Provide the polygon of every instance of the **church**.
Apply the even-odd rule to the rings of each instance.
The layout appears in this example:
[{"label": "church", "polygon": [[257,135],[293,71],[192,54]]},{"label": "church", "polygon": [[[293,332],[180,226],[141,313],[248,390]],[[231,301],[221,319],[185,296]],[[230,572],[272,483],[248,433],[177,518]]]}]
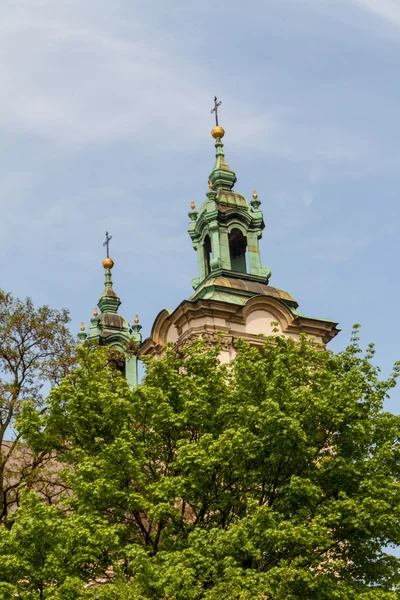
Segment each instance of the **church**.
[{"label": "church", "polygon": [[78,337],[82,343],[91,343],[114,346],[122,350],[133,341],[136,352],[126,357],[124,373],[131,387],[138,385],[138,360],[145,355],[161,357],[165,344],[172,343],[180,348],[198,337],[221,346],[220,360],[227,363],[235,357],[235,340],[240,338],[254,346],[263,346],[263,337],[275,334],[298,339],[301,333],[305,333],[316,342],[325,345],[338,333],[337,323],[325,319],[308,317],[300,312],[295,298],[286,291],[270,286],[271,270],[261,262],[259,244],[265,225],[258,194],[255,190],[250,201],[234,188],[237,177],[225,158],[223,139],[226,131],[218,123],[218,108],[221,103],[214,98],[216,124],[211,133],[215,143],[215,163],[210,174],[206,198],[197,211],[193,201],[188,216],[190,220],[188,231],[193,247],[197,254],[198,274],[192,280],[193,294],[173,310],[164,309],[155,318],[149,338],[142,340],[141,327],[137,315],[132,326],[118,311],[121,301],[113,287],[112,276],[113,261],[109,256],[109,236],[106,231],[107,256],[103,261],[105,276],[105,288],[93,313],[87,334],[83,322]]}]

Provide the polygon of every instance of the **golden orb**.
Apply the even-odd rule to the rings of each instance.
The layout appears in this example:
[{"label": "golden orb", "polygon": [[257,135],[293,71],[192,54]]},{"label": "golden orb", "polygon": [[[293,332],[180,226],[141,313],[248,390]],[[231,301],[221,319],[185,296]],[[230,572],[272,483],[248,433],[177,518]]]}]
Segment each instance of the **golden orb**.
[{"label": "golden orb", "polygon": [[136,324],[140,323],[139,322],[139,318],[137,313],[134,320],[135,325]]},{"label": "golden orb", "polygon": [[255,189],[253,192],[253,199],[257,199],[258,197],[258,195]]},{"label": "golden orb", "polygon": [[214,139],[219,139],[223,138],[225,134],[225,131],[220,125],[216,126],[212,129],[211,134]]},{"label": "golden orb", "polygon": [[209,180],[208,185],[209,185],[209,189],[213,189],[213,184],[212,180]]},{"label": "golden orb", "polygon": [[191,209],[194,210],[195,208],[195,204],[193,200],[191,203]]},{"label": "golden orb", "polygon": [[93,311],[93,316],[96,317],[98,316],[98,311],[96,306]]},{"label": "golden orb", "polygon": [[103,260],[102,264],[105,270],[106,269],[112,269],[114,265],[114,261],[110,258],[108,257]]},{"label": "golden orb", "polygon": [[85,330],[85,326],[84,322],[81,322],[80,329],[82,332]]}]

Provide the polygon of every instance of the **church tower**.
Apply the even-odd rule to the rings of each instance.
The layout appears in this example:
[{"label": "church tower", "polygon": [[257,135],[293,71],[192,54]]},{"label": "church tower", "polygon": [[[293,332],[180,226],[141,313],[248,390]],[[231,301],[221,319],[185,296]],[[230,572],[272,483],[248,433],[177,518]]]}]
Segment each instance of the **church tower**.
[{"label": "church tower", "polygon": [[161,356],[165,344],[170,341],[181,347],[195,338],[202,338],[211,344],[218,343],[222,346],[221,360],[228,363],[235,355],[235,339],[241,338],[255,346],[263,346],[262,337],[276,333],[297,339],[303,331],[318,343],[326,344],[338,333],[337,324],[331,321],[307,317],[298,311],[298,304],[292,296],[283,290],[270,286],[271,270],[261,262],[259,244],[265,224],[257,193],[253,192],[250,203],[241,193],[234,190],[236,175],[226,161],[222,140],[226,132],[218,123],[218,103],[215,97],[216,124],[211,133],[215,141],[216,156],[214,166],[209,177],[209,188],[205,200],[197,211],[192,201],[190,214],[189,234],[197,254],[198,274],[191,282],[195,292],[188,300],[184,300],[174,311],[162,310],[156,318],[150,336],[141,346],[140,355]]},{"label": "church tower", "polygon": [[116,348],[125,354],[125,361],[123,367],[123,373],[131,387],[135,387],[138,383],[138,350],[142,340],[140,331],[141,327],[137,314],[132,327],[128,321],[117,312],[122,302],[113,288],[111,271],[115,263],[109,256],[109,242],[111,238],[106,231],[106,238],[107,256],[102,263],[105,275],[105,287],[98,301],[99,314],[97,307],[94,309],[87,335],[83,322],[78,337],[83,344],[94,344],[102,346],[107,345]]},{"label": "church tower", "polygon": [[209,177],[209,185],[210,191],[206,194],[207,198],[197,213],[193,204],[189,216],[191,220],[189,233],[198,257],[199,276],[191,281],[196,292],[195,297],[205,297],[204,289],[210,287],[210,275],[230,277],[234,273],[238,279],[268,284],[272,270],[261,265],[259,243],[265,226],[257,193],[253,192],[253,198],[250,205],[244,196],[234,191],[233,187],[236,181],[236,176],[226,162],[221,139],[225,133],[222,127],[218,126],[212,130],[212,135],[215,139],[216,158],[214,167]]}]

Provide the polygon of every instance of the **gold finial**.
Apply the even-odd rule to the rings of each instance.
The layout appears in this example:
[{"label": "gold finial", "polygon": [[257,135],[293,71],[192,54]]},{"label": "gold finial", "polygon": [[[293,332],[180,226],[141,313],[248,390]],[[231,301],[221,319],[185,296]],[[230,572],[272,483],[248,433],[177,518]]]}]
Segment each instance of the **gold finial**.
[{"label": "gold finial", "polygon": [[253,192],[253,199],[257,199],[258,197],[258,195],[255,189]]},{"label": "gold finial", "polygon": [[209,180],[208,184],[210,189],[213,189],[213,184],[212,180]]},{"label": "gold finial", "polygon": [[215,116],[216,126],[212,129],[211,134],[215,139],[220,139],[224,136],[225,132],[223,128],[219,125],[218,116],[218,109],[222,102],[218,100],[216,96],[214,98],[214,106],[212,110],[211,109],[211,114],[215,113]]},{"label": "gold finial", "polygon": [[112,269],[114,265],[114,261],[110,258],[108,257],[103,260],[102,264],[105,270],[106,269]]},{"label": "gold finial", "polygon": [[225,134],[225,130],[221,126],[217,125],[212,129],[211,134],[214,139],[219,139],[223,138]]},{"label": "gold finial", "polygon": [[85,326],[84,322],[81,322],[80,329],[82,332],[85,331]]},{"label": "gold finial", "polygon": [[96,317],[98,316],[98,311],[96,306],[93,311],[93,316]]},{"label": "gold finial", "polygon": [[113,236],[109,236],[108,231],[106,231],[106,239],[104,243],[103,242],[103,247],[106,247],[106,257],[103,261],[102,264],[105,269],[112,269],[114,265],[114,261],[109,257],[109,243]]},{"label": "gold finial", "polygon": [[140,323],[139,322],[139,318],[137,313],[134,320],[135,325],[136,324]]},{"label": "gold finial", "polygon": [[195,204],[193,200],[191,203],[191,209],[194,210],[195,208]]}]

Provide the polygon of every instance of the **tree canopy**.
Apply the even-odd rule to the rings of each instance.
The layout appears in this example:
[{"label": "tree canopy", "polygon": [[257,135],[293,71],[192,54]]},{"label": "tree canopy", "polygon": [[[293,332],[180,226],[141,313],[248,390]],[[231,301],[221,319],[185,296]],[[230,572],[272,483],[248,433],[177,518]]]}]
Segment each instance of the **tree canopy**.
[{"label": "tree canopy", "polygon": [[[21,483],[34,480],[39,467],[44,467],[43,457],[39,454],[33,456],[29,449],[19,444],[19,434],[14,435],[13,440],[7,439],[24,402],[28,399],[37,408],[42,405],[44,398],[43,390],[58,383],[74,364],[74,344],[68,328],[69,315],[67,310],[58,311],[45,306],[36,308],[30,298],[23,301],[0,289],[0,524],[6,522],[14,506],[19,503],[19,491]],[[46,485],[43,481],[41,486],[44,490]]]},{"label": "tree canopy", "polygon": [[17,427],[35,453],[56,453],[65,490],[56,504],[42,502],[33,491],[27,491],[10,529],[0,529],[0,591],[5,598],[160,600],[211,600],[372,599],[394,600],[400,591],[399,562],[390,548],[400,544],[400,417],[384,412],[383,403],[399,372],[399,365],[386,381],[373,364],[373,346],[361,352],[356,331],[347,349],[337,354],[323,350],[303,337],[298,342],[277,336],[266,339],[262,352],[239,342],[235,359],[229,366],[218,362],[218,350],[199,341],[180,352],[170,346],[161,360],[147,360],[147,372],[141,385],[131,390],[116,366],[110,350],[78,348],[79,366],[51,391],[44,412],[37,409],[34,402],[26,402]]}]

